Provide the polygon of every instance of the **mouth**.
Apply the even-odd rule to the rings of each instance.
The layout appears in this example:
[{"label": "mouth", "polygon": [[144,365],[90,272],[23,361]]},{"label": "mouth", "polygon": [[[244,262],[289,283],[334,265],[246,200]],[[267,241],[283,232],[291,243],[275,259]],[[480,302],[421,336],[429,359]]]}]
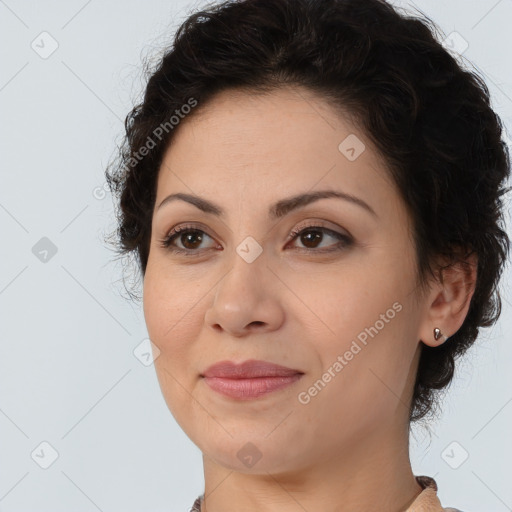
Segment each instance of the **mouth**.
[{"label": "mouth", "polygon": [[305,374],[301,371],[261,360],[249,360],[239,364],[229,361],[221,361],[209,367],[201,376],[211,389],[223,395],[240,400],[246,400],[255,399],[276,391],[284,389],[298,381]]}]

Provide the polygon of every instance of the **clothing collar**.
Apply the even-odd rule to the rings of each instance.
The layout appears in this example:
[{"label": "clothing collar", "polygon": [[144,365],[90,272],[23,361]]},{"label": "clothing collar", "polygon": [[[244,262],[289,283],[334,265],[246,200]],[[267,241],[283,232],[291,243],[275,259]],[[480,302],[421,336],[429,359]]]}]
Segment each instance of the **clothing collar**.
[{"label": "clothing collar", "polygon": [[434,479],[428,476],[422,476],[415,476],[416,480],[423,489],[406,511],[407,512],[441,512],[446,510],[442,507],[437,494],[438,487]]},{"label": "clothing collar", "polygon": [[[418,483],[423,489],[411,505],[407,508],[406,512],[442,512],[446,509],[442,507],[437,494],[438,487],[434,479],[428,476],[422,476],[424,475],[415,477]],[[200,512],[201,499],[204,495],[200,495],[195,501],[189,512]]]}]

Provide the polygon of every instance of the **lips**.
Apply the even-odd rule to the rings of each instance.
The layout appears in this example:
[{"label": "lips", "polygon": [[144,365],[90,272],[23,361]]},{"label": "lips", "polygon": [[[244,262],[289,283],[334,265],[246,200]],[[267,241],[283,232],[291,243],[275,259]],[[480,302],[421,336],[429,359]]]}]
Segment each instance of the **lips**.
[{"label": "lips", "polygon": [[201,376],[206,384],[214,391],[231,399],[240,400],[254,400],[284,389],[298,381],[304,373],[299,370],[293,369],[261,360],[249,360],[239,364],[229,361],[221,361],[208,368]]},{"label": "lips", "polygon": [[203,377],[212,378],[212,377],[232,379],[246,379],[268,377],[288,377],[304,373],[299,370],[293,369],[265,361],[259,360],[248,360],[240,364],[237,364],[231,361],[221,361],[211,366],[200,375]]}]

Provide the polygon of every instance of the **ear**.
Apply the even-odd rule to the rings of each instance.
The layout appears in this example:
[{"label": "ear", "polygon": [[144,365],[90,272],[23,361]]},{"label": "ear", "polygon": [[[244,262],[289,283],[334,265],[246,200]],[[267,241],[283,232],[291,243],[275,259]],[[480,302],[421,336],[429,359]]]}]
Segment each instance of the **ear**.
[{"label": "ear", "polygon": [[[430,291],[426,295],[424,304],[425,308],[419,331],[419,338],[425,344],[432,347],[440,346],[451,336],[456,333],[465,320],[476,285],[477,271],[477,256],[474,252],[467,255],[460,255],[461,260],[447,267],[440,270],[441,274],[440,279],[434,281],[431,285]],[[437,341],[433,333],[435,328],[439,329],[442,334]]]}]

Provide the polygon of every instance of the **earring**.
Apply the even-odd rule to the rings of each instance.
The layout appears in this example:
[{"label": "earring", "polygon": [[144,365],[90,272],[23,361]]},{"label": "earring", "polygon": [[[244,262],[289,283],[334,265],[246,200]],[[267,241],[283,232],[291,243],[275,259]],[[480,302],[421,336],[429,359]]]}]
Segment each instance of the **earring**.
[{"label": "earring", "polygon": [[441,337],[443,337],[445,342],[448,338],[448,337],[441,333],[440,329],[438,329],[437,327],[433,329],[434,337],[436,341]]}]

